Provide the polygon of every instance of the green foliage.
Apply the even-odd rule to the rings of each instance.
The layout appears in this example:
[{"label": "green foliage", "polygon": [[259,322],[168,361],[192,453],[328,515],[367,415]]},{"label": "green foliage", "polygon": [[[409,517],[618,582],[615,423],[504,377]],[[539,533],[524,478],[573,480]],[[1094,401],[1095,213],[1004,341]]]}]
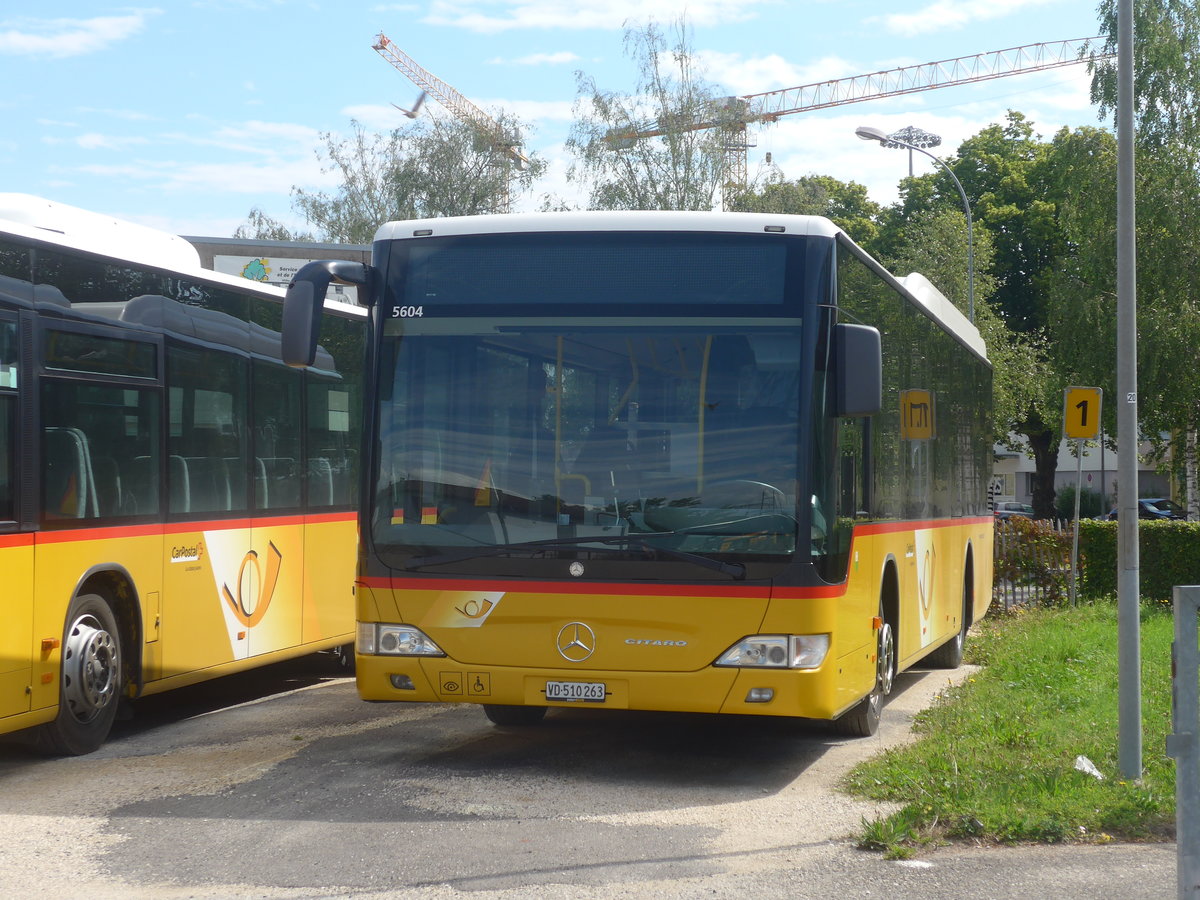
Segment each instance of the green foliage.
[{"label": "green foliage", "polygon": [[996,525],[997,551],[994,562],[994,578],[997,583],[1004,582],[1014,586],[1035,588],[1034,593],[1042,604],[1059,605],[1069,596],[1069,564],[1072,538],[1070,532],[1056,530],[1049,521],[1014,516]]},{"label": "green foliage", "polygon": [[[477,214],[494,211],[499,201],[513,192],[527,191],[547,167],[535,154],[527,168],[517,171],[473,125],[432,112],[407,128],[381,134],[368,132],[360,123],[351,121],[352,133],[348,139],[330,132],[321,134],[325,146],[316,151],[324,172],[337,176],[338,186],[333,193],[309,191],[295,186],[292,191],[293,208],[313,227],[315,233],[292,233],[256,208],[234,236],[281,240],[318,240],[368,245],[380,225],[390,220]],[[495,119],[516,146],[521,143],[521,125],[499,113]]]},{"label": "green foliage", "polygon": [[[712,210],[723,186],[725,127],[694,128],[697,122],[721,122],[731,111],[721,106],[716,86],[705,81],[700,73],[687,26],[682,18],[674,24],[671,45],[661,28],[652,21],[643,27],[628,27],[625,32],[626,52],[638,65],[640,80],[631,94],[602,90],[592,77],[577,71],[578,95],[576,117],[566,147],[576,158],[568,173],[570,180],[587,185],[590,193],[589,208],[609,210]],[[658,136],[635,139],[631,135],[653,129]]]},{"label": "green foliage", "polygon": [[[1139,591],[1143,602],[1161,606],[1171,606],[1173,586],[1200,584],[1200,522],[1141,520],[1139,524]],[[1081,521],[1080,526],[1080,595],[1092,598],[1115,594],[1117,587],[1117,522]]]},{"label": "green foliage", "polygon": [[[1084,487],[1079,495],[1080,503],[1079,515],[1081,519],[1093,519],[1107,513],[1105,506],[1105,500],[1100,493]],[[1075,515],[1075,505],[1076,485],[1067,485],[1057,491],[1056,500],[1056,511],[1059,518],[1065,520],[1072,520]]]},{"label": "green foliage", "polygon": [[[788,182],[780,178],[770,181],[759,188],[748,190],[735,199],[733,211],[758,212],[825,216],[846,231],[856,243],[868,248],[878,232],[876,221],[881,212],[880,206],[868,198],[866,187],[855,182],[842,182],[830,176],[811,175]],[[926,270],[919,270],[932,279]]]},{"label": "green foliage", "polygon": [[[944,693],[940,701],[917,717],[918,742],[886,753],[855,768],[845,783],[852,792],[902,804],[900,811],[880,822],[864,822],[859,843],[891,852],[951,840],[1002,843],[1170,839],[1174,824],[1174,766],[1162,753],[1146,754],[1143,779],[1130,783],[1119,777],[1116,697],[1118,686],[1116,609],[1110,601],[1068,609],[1041,609],[984,619],[970,637],[968,658],[983,669]],[[1150,611],[1143,618],[1143,728],[1146,747],[1161,747],[1170,726],[1170,648],[1174,626],[1170,616]],[[1085,755],[1106,777],[1102,781],[1075,769],[1075,758]]]},{"label": "green foliage", "polygon": [[[1139,142],[1151,149],[1161,149],[1180,139],[1194,145],[1200,136],[1200,111],[1195,103],[1200,90],[1200,15],[1193,0],[1143,0],[1129,5],[1133,12],[1134,42],[1133,67],[1136,127]],[[1090,67],[1093,74],[1092,101],[1100,105],[1100,115],[1115,114],[1117,97],[1117,64],[1118,0],[1103,0],[1099,5],[1101,44],[1096,50],[1110,56],[1106,59],[1093,57]]]},{"label": "green foliage", "polygon": [[239,239],[250,239],[276,241],[313,241],[317,239],[311,233],[290,229],[282,223],[265,213],[262,209],[255,207],[250,210],[246,222],[235,230],[233,237]]}]

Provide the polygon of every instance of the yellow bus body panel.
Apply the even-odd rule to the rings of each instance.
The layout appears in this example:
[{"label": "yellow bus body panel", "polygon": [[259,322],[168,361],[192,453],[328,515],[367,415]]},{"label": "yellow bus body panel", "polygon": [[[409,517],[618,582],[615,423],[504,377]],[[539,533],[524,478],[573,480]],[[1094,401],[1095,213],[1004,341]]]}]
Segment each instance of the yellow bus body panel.
[{"label": "yellow bus body panel", "polygon": [[29,713],[31,706],[33,651],[33,564],[34,552],[32,536],[0,536],[0,571],[3,575],[3,588],[0,592],[0,620],[4,624],[0,629],[0,717],[14,716]]},{"label": "yellow bus body panel", "polygon": [[[984,614],[990,601],[992,569],[992,522],[974,518],[924,523],[873,524],[856,528],[846,583],[824,587],[750,587],[732,582],[707,585],[617,585],[607,588],[593,583],[361,578],[356,596],[359,621],[409,624],[418,627],[446,653],[446,657],[357,656],[357,683],[362,699],[562,706],[835,718],[871,692],[876,678],[876,621],[887,568],[893,567],[899,584],[898,670],[906,669],[955,636],[962,626],[967,547],[973,554],[973,620]],[[713,665],[720,655],[740,639],[753,634],[830,634],[830,650],[821,666],[813,669],[731,668]],[[558,702],[545,699],[547,681],[603,682],[605,700]],[[751,689],[771,689],[770,702],[751,702]],[[568,647],[581,627],[583,638],[574,660]]]},{"label": "yellow bus body panel", "polygon": [[81,592],[111,592],[107,599],[142,637],[137,647],[123,646],[125,657],[140,660],[140,693],[149,694],[351,642],[354,628],[353,578],[357,529],[351,513],[53,531],[0,538],[0,566],[5,582],[0,611],[6,626],[0,636],[0,734],[53,720],[59,703],[61,648],[70,600]]}]

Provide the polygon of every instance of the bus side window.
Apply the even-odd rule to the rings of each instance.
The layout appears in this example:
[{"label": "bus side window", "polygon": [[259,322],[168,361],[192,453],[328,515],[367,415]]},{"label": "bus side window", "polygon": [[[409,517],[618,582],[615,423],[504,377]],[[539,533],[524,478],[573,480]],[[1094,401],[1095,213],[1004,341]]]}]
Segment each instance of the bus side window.
[{"label": "bus side window", "polygon": [[18,385],[18,352],[16,322],[0,321],[0,521],[11,521],[16,519],[16,412],[17,405],[15,390]]}]

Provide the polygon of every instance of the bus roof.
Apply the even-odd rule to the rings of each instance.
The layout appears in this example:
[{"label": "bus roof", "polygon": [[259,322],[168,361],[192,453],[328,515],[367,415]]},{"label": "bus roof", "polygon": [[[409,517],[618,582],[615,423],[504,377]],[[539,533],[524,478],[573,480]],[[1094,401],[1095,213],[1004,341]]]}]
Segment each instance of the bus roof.
[{"label": "bus roof", "polygon": [[32,195],[17,193],[0,193],[0,217],[5,231],[18,231],[11,226],[24,226],[18,232],[46,241],[161,268],[189,271],[200,268],[200,258],[194,247],[181,237],[141,225]]},{"label": "bus roof", "polygon": [[[254,290],[281,300],[285,292],[283,288],[201,267],[199,252],[183,237],[128,221],[28,194],[0,192],[0,234],[7,234],[54,244],[66,249],[78,250],[245,290]],[[359,306],[326,298],[324,306],[364,318],[366,311]]]},{"label": "bus roof", "polygon": [[827,219],[820,217],[762,213],[736,213],[669,211],[572,211],[451,217],[389,222],[380,227],[375,236],[376,241],[419,237],[475,234],[583,231],[677,231],[760,233],[767,230],[796,234],[832,237],[841,230]]}]

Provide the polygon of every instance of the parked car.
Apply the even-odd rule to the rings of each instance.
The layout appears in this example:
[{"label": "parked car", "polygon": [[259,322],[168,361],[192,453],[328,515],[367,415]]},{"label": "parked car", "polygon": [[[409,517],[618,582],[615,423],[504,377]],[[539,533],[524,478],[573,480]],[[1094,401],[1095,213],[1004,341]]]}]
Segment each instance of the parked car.
[{"label": "parked car", "polygon": [[997,520],[1005,520],[1012,517],[1020,517],[1033,519],[1034,515],[1034,511],[1032,505],[1016,502],[1007,501],[997,503],[994,512],[994,514]]},{"label": "parked car", "polygon": [[[1167,498],[1139,498],[1138,503],[1138,519],[1155,520],[1179,520],[1186,519],[1186,513],[1180,505]],[[1118,511],[1114,507],[1106,518],[1115,521],[1118,517]]]}]

